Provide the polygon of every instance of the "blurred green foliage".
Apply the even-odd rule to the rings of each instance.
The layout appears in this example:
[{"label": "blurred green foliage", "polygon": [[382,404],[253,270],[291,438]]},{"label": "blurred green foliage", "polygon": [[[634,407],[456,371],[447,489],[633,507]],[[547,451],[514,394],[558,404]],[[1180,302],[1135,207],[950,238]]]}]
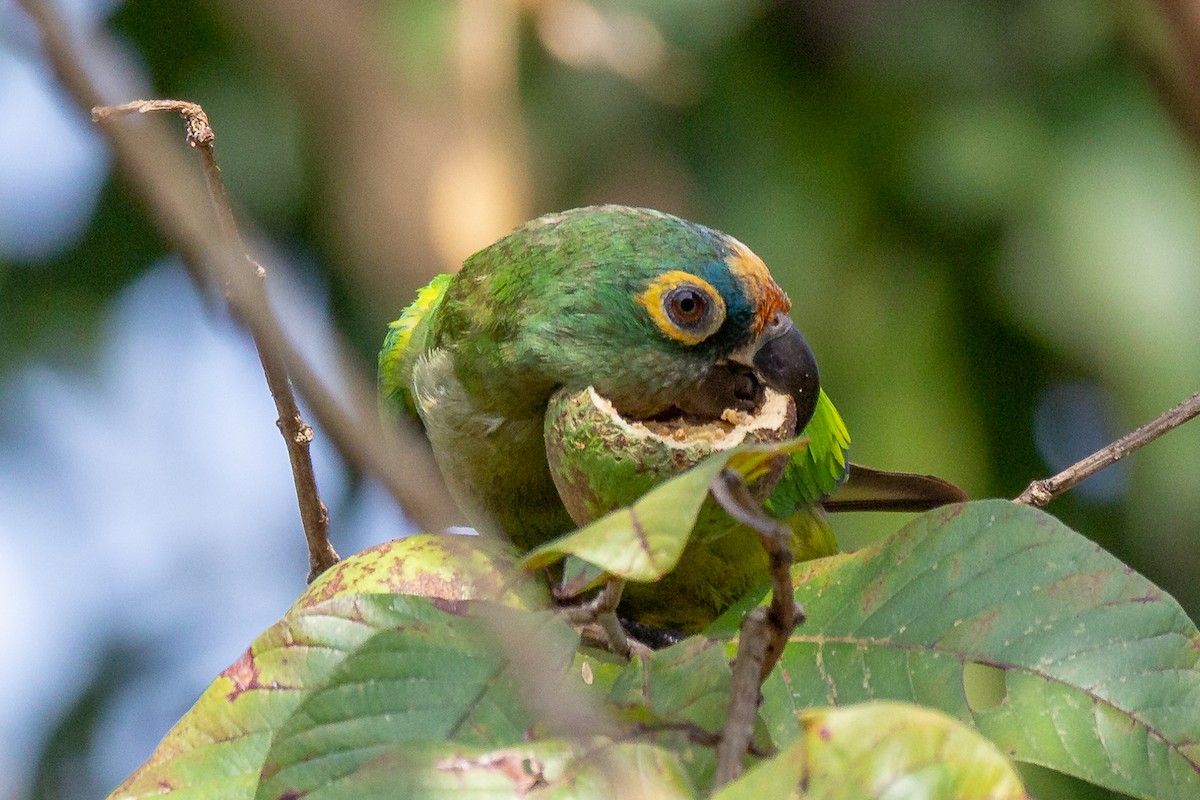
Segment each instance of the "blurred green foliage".
[{"label": "blurred green foliage", "polygon": [[[334,317],[369,371],[384,329],[423,280],[487,241],[455,198],[506,198],[506,222],[596,201],[655,206],[728,231],[761,255],[794,299],[794,317],[820,357],[823,382],[852,428],[855,459],[887,468],[940,473],[977,496],[1014,496],[1026,485],[1150,418],[1200,387],[1200,187],[1195,150],[1165,112],[1145,67],[1159,52],[1161,32],[1150,5],[1043,0],[962,4],[945,0],[762,2],[755,0],[547,0],[522,4],[395,0],[340,10],[301,3],[294,14],[255,13],[258,3],[127,0],[109,20],[154,95],[186,97],[206,106],[218,134],[217,154],[236,203],[259,233],[309,264],[328,289]],[[165,251],[161,238],[115,177],[105,189],[87,233],[45,264],[0,265],[0,378],[35,360],[85,365],[107,302]],[[1196,491],[1200,430],[1183,428],[1131,458],[1104,492],[1071,492],[1048,509],[1166,588],[1196,617],[1200,609],[1200,492]],[[337,188],[374,104],[392,103],[407,127],[384,145],[416,182],[389,181],[414,235],[394,244],[395,273],[365,273],[350,223],[383,208],[379,195]],[[501,176],[439,178],[438,166],[459,142],[497,149]],[[899,527],[897,518],[837,519],[844,542],[856,546]],[[363,33],[353,44],[362,64],[305,42]],[[1047,417],[1047,398],[1062,385],[1082,386],[1077,405]],[[356,100],[356,68],[384,94]],[[438,244],[445,218],[467,231],[451,245]],[[1094,420],[1084,436],[1063,419]],[[512,24],[486,36],[498,13]]]}]

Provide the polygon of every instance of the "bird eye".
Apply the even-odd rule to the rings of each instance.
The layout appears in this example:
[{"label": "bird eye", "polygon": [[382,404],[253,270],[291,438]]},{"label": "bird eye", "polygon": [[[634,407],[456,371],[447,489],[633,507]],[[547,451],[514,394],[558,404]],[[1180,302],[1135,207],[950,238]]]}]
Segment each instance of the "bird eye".
[{"label": "bird eye", "polygon": [[709,304],[706,295],[697,287],[685,285],[677,288],[668,293],[666,300],[666,311],[673,322],[682,327],[692,327],[704,319]]},{"label": "bird eye", "polygon": [[699,276],[680,270],[670,270],[656,277],[637,298],[637,302],[644,308],[652,322],[665,336],[689,346],[699,344],[718,330],[725,320],[726,308],[722,297],[713,286]]}]

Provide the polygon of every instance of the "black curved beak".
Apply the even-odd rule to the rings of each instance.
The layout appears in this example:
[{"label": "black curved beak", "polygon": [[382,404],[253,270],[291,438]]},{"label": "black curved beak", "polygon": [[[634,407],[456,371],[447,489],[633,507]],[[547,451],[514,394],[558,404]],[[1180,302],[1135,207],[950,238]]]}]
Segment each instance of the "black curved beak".
[{"label": "black curved beak", "polygon": [[753,357],[753,366],[763,382],[777,391],[791,395],[795,401],[797,417],[797,431],[802,430],[813,417],[819,394],[819,375],[815,356],[804,337],[788,318],[782,323],[780,332],[764,343]]}]

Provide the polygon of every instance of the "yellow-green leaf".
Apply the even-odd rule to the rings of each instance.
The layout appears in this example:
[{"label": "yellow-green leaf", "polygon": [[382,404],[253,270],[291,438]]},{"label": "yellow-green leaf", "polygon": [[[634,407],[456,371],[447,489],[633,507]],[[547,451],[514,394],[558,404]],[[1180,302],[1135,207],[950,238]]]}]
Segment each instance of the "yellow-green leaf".
[{"label": "yellow-green leaf", "polygon": [[836,708],[810,708],[799,715],[802,735],[779,755],[752,768],[740,779],[723,788],[711,800],[759,800],[784,797],[807,800],[999,800],[1024,800],[1027,796],[1014,769],[994,745],[973,729],[938,711],[899,702],[875,702]]}]

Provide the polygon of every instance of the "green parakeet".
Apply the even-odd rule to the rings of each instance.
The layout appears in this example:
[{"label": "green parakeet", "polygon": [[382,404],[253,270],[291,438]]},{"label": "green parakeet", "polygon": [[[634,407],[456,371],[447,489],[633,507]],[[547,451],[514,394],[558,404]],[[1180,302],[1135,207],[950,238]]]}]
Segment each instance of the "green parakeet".
[{"label": "green parakeet", "polygon": [[[814,354],[788,315],[791,303],[758,257],[733,237],[661,212],[617,206],[595,206],[542,216],[467,259],[458,274],[437,276],[391,326],[378,360],[382,405],[419,416],[452,495],[475,527],[501,532],[524,551],[575,528],[548,469],[544,424],[549,400],[556,390],[594,387],[624,418],[647,419],[680,413],[715,420],[728,408],[753,409],[765,386],[792,397],[808,448],[792,458],[766,504],[769,513],[792,524],[799,553],[809,558],[837,551],[819,505],[847,476],[849,435],[833,404],[821,390]],[[620,612],[643,622],[684,631],[699,629],[765,577],[766,561],[755,535],[733,524],[722,535],[690,542],[677,569],[655,585],[628,585]]]}]

